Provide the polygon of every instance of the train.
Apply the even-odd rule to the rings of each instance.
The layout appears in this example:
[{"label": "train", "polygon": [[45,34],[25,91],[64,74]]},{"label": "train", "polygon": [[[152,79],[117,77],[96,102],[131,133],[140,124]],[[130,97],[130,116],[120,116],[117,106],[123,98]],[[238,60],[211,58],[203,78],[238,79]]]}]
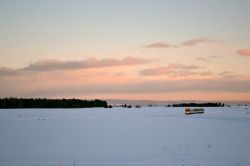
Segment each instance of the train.
[{"label": "train", "polygon": [[202,108],[185,108],[185,114],[187,115],[196,114],[200,114],[204,113],[204,109]]}]

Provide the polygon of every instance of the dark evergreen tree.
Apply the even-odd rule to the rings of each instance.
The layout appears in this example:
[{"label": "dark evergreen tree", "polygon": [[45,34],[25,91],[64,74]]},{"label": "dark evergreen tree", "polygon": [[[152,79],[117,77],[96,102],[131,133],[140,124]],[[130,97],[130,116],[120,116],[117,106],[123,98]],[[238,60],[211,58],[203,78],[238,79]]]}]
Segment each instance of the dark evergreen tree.
[{"label": "dark evergreen tree", "polygon": [[173,104],[173,107],[224,107],[224,103],[219,103],[221,102],[217,103],[187,103]]},{"label": "dark evergreen tree", "polygon": [[21,98],[0,98],[0,108],[81,108],[100,107],[107,107],[107,102],[102,100],[89,100],[71,99],[49,99],[43,98],[45,99],[37,98],[35,99],[31,98],[27,99]]}]

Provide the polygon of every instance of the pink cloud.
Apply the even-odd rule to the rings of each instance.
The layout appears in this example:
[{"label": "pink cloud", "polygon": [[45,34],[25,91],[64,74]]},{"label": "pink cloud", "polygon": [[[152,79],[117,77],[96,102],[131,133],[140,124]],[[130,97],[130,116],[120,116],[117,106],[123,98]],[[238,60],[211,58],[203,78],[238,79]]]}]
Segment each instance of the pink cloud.
[{"label": "pink cloud", "polygon": [[250,57],[250,49],[240,49],[238,50],[237,51],[238,55],[243,56],[245,56]]},{"label": "pink cloud", "polygon": [[154,43],[153,43],[149,45],[145,46],[148,48],[164,48],[175,47],[177,47],[163,42],[156,42]]},{"label": "pink cloud", "polygon": [[201,72],[200,75],[203,76],[209,76],[213,75],[213,73],[209,71],[204,71],[206,72]]},{"label": "pink cloud", "polygon": [[200,66],[192,65],[187,65],[179,64],[173,63],[175,64],[170,64],[167,66],[152,68],[150,68],[142,70],[139,74],[143,76],[149,76],[166,75],[179,76],[192,75],[197,73],[192,70],[196,70],[201,68]]},{"label": "pink cloud", "polygon": [[201,38],[196,38],[189,40],[183,42],[182,44],[186,46],[191,46],[201,43],[214,43],[218,41],[214,40],[204,37],[199,37]]},{"label": "pink cloud", "polygon": [[196,59],[200,61],[207,62],[207,63],[211,63],[211,61],[210,61],[205,58],[201,57],[197,57]]},{"label": "pink cloud", "polygon": [[115,59],[111,58],[101,59],[91,58],[80,61],[70,61],[50,60],[41,60],[31,64],[19,70],[26,71],[43,71],[62,70],[72,70],[77,69],[96,68],[106,67],[121,66],[127,66],[138,65],[148,63],[150,62],[150,60],[139,58],[130,57],[126,57],[122,59]]},{"label": "pink cloud", "polygon": [[188,70],[195,69],[200,69],[201,67],[200,66],[192,65],[185,65],[177,63],[173,63],[168,66],[168,67],[172,69],[190,69]]},{"label": "pink cloud", "polygon": [[115,76],[104,80],[100,78],[90,81],[71,81],[64,78],[60,78],[56,76],[50,75],[51,76],[35,78],[31,76],[25,78],[16,77],[12,79],[4,80],[0,77],[1,83],[0,87],[1,93],[1,97],[15,96],[20,97],[56,97],[79,96],[83,95],[88,96],[98,96],[100,95],[108,97],[115,94],[118,96],[124,94],[131,94],[138,95],[148,93],[148,99],[153,98],[154,94],[160,93],[164,94],[180,92],[184,95],[190,92],[204,92],[202,93],[210,92],[221,93],[228,92],[237,94],[238,93],[250,93],[250,79],[230,79],[226,78],[212,79],[198,79],[164,80],[137,80],[133,78],[129,78],[128,82],[117,82]]},{"label": "pink cloud", "polygon": [[[204,95],[199,95],[201,100],[207,93],[214,92],[214,95],[225,93],[235,94],[237,100],[240,93],[250,93],[250,77],[239,77],[235,78],[227,77],[217,77],[188,78],[190,77],[156,78],[158,79],[148,77],[132,76],[127,74],[118,76],[114,74],[120,70],[110,70],[110,68],[92,68],[90,69],[75,70],[73,71],[69,70],[45,72],[29,72],[29,74],[20,73],[19,75],[11,75],[8,77],[0,77],[0,90],[1,92],[0,97],[12,97],[10,96],[19,97],[75,97],[80,96],[85,98],[89,97],[98,98],[102,96],[108,99],[111,95],[115,98],[127,94],[139,97],[141,96],[150,99],[154,99],[156,94],[161,94],[163,97],[173,93],[183,94],[185,96],[192,96],[194,92],[198,92]],[[196,66],[179,64],[171,64],[169,68],[171,74],[184,75],[196,74],[198,77],[200,73],[206,75],[213,74],[210,72],[201,72],[197,71],[200,67]],[[164,68],[163,68],[163,73],[169,72]],[[120,68],[124,68],[127,66],[123,66]]]},{"label": "pink cloud", "polygon": [[166,75],[171,74],[175,71],[173,71],[167,66],[165,67],[161,67],[153,68],[145,69],[140,72],[140,75],[145,76],[160,75]]},{"label": "pink cloud", "polygon": [[238,77],[242,77],[242,76],[231,71],[225,71],[218,73],[218,76],[222,78],[224,78],[237,79]]},{"label": "pink cloud", "polygon": [[18,74],[16,73],[18,72],[13,69],[4,67],[0,67],[0,76],[6,76],[13,75]]},{"label": "pink cloud", "polygon": [[224,71],[222,72],[217,75],[224,76],[230,75],[235,73],[232,73],[234,72],[229,71]]},{"label": "pink cloud", "polygon": [[209,58],[213,58],[213,59],[222,57],[219,55],[211,55],[207,57]]}]

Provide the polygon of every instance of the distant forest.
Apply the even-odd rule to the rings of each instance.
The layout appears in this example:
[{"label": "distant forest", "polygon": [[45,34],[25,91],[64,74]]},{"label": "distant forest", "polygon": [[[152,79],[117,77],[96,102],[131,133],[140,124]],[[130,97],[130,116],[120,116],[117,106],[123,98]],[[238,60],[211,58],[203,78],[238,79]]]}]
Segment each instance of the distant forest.
[{"label": "distant forest", "polygon": [[171,106],[176,107],[224,107],[224,103],[219,103],[221,102],[217,103],[186,103],[174,104]]},{"label": "distant forest", "polygon": [[0,108],[4,109],[5,108],[82,108],[101,107],[108,107],[107,102],[102,100],[91,100],[71,99],[58,99],[34,98],[28,98],[30,99],[24,98],[0,98]]}]

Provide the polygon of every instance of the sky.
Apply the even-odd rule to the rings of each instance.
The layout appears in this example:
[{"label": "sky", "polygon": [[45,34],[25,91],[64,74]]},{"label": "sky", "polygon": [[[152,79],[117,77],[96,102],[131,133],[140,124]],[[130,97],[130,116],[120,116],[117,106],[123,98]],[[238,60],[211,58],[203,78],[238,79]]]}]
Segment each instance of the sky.
[{"label": "sky", "polygon": [[0,97],[41,97],[54,98],[113,99],[181,100],[250,100],[250,0],[244,0],[99,0],[0,0]]}]

